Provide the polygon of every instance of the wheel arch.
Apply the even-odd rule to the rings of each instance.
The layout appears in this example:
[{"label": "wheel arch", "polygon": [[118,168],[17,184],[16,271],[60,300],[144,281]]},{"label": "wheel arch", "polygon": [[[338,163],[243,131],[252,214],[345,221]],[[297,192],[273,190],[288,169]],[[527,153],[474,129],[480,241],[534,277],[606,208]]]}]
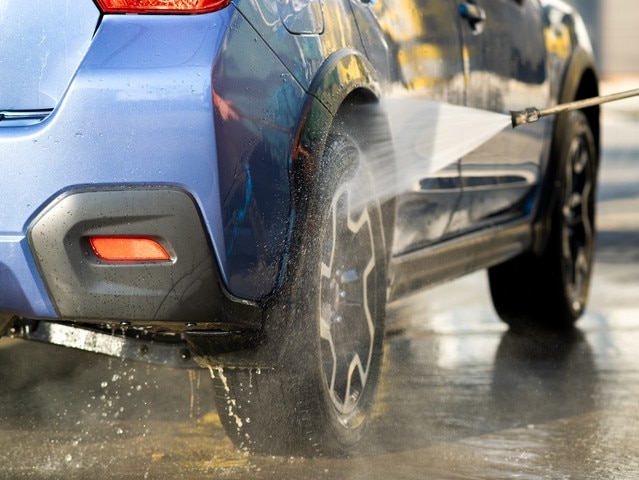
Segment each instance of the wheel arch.
[{"label": "wheel arch", "polygon": [[[304,221],[300,221],[300,214],[304,214],[309,206],[309,195],[318,183],[326,142],[333,124],[347,108],[359,105],[369,105],[379,102],[381,95],[381,85],[374,68],[363,55],[354,50],[348,49],[333,53],[318,71],[309,88],[307,101],[300,119],[291,157],[291,170],[295,210],[295,221],[299,228],[303,228]],[[391,199],[382,203],[383,231],[386,250],[390,253],[390,242],[393,234],[395,205]],[[294,232],[292,240],[303,237],[302,232]],[[293,251],[295,246],[291,244]]]},{"label": "wheel arch", "polygon": [[[533,251],[539,253],[543,250],[550,234],[551,224],[549,213],[557,198],[557,184],[556,180],[560,169],[559,154],[564,133],[567,127],[568,117],[568,111],[557,115],[554,120],[548,161],[536,216],[534,228]],[[577,47],[567,62],[564,70],[558,95],[556,100],[558,104],[599,96],[598,74],[591,53],[582,47]],[[600,121],[600,106],[595,106],[583,109],[594,137],[596,152],[596,164],[599,165],[601,128]]]},{"label": "wheel arch", "polygon": [[344,50],[332,54],[319,69],[309,88],[294,140],[291,158],[291,169],[293,180],[303,184],[300,180],[311,180],[305,177],[300,179],[296,176],[301,172],[308,176],[313,165],[317,165],[322,158],[327,137],[334,120],[341,108],[348,103],[355,104],[373,103],[379,100],[381,92],[377,78],[371,65],[361,54],[352,50]]},{"label": "wheel arch", "polygon": [[[594,63],[591,54],[582,49],[578,49],[573,54],[564,74],[561,91],[558,99],[558,103],[565,103],[595,97],[599,95],[598,77]],[[594,137],[597,150],[598,153],[600,149],[600,107],[596,105],[583,110],[587,118]],[[558,115],[555,124],[553,134],[553,145],[557,144],[559,136],[565,128],[566,115]]]}]

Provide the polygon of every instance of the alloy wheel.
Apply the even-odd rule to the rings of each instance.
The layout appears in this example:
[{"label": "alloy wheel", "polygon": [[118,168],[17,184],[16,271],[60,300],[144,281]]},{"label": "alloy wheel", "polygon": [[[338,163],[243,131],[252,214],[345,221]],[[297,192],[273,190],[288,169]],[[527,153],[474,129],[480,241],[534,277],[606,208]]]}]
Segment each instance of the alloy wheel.
[{"label": "alloy wheel", "polygon": [[341,421],[348,427],[350,422],[357,422],[357,416],[353,417],[367,382],[373,351],[375,328],[373,317],[375,296],[378,292],[374,272],[376,267],[373,231],[368,210],[354,211],[351,207],[352,190],[343,185],[335,194],[330,208],[328,230],[322,245],[320,296],[320,324],[321,358],[325,382],[334,407],[340,415]]}]

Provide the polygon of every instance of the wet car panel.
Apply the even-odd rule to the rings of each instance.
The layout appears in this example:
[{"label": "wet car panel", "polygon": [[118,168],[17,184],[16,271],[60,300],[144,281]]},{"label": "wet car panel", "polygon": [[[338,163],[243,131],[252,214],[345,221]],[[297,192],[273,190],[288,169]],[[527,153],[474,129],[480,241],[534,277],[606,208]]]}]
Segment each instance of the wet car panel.
[{"label": "wet car panel", "polygon": [[[541,7],[536,1],[499,0],[478,2],[474,5],[484,15],[482,20],[462,19],[462,27],[465,65],[468,75],[468,106],[507,114],[512,110],[523,108],[524,104],[547,105],[550,101],[550,84],[546,72],[547,58],[544,46],[544,22]],[[541,165],[548,146],[546,139],[552,127],[552,122],[547,119],[526,129],[505,129],[461,161],[461,172],[463,188],[462,201],[448,232],[462,231],[469,228],[476,228],[496,215],[518,216],[531,207],[524,200],[538,182],[541,174]]]},{"label": "wet car panel", "polygon": [[0,32],[0,63],[2,70],[0,82],[0,110],[20,110],[49,109],[56,106],[76,71],[91,43],[100,15],[99,11],[91,0],[69,0],[62,9],[58,4],[47,2],[16,2],[4,1],[0,6],[0,16],[2,20],[2,28]]}]

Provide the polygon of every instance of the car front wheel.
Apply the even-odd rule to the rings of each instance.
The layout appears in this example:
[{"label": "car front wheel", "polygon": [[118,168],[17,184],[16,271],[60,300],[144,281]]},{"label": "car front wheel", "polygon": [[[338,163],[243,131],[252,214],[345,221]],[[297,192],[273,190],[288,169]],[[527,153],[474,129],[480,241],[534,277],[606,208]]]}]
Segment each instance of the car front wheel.
[{"label": "car front wheel", "polygon": [[513,328],[541,327],[554,330],[569,328],[583,313],[587,299],[593,262],[595,235],[595,207],[597,164],[595,141],[586,117],[581,111],[570,112],[558,152],[561,169],[559,174],[557,199],[551,211],[551,231],[544,250],[539,254],[527,253],[508,262],[489,269],[490,287],[494,305],[501,318]]}]

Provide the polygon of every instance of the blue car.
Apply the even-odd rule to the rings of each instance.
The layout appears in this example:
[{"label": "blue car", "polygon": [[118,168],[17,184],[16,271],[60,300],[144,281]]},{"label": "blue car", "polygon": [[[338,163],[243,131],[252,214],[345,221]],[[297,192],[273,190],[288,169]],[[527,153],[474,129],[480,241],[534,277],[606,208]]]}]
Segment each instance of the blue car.
[{"label": "blue car", "polygon": [[[514,330],[569,329],[584,310],[593,258],[594,214],[600,128],[598,107],[567,113],[514,129],[508,126],[508,112],[531,106],[542,107],[598,95],[598,81],[588,37],[578,13],[553,0],[120,0],[0,1],[0,162],[3,173],[0,218],[0,333],[128,358],[211,369],[217,413],[237,446],[258,453],[297,455],[344,454],[362,439],[380,374],[386,305],[408,293],[480,269],[487,269],[496,311]],[[440,154],[441,143],[428,141],[445,130],[453,153]],[[477,142],[479,133],[494,123],[497,127]]]}]

